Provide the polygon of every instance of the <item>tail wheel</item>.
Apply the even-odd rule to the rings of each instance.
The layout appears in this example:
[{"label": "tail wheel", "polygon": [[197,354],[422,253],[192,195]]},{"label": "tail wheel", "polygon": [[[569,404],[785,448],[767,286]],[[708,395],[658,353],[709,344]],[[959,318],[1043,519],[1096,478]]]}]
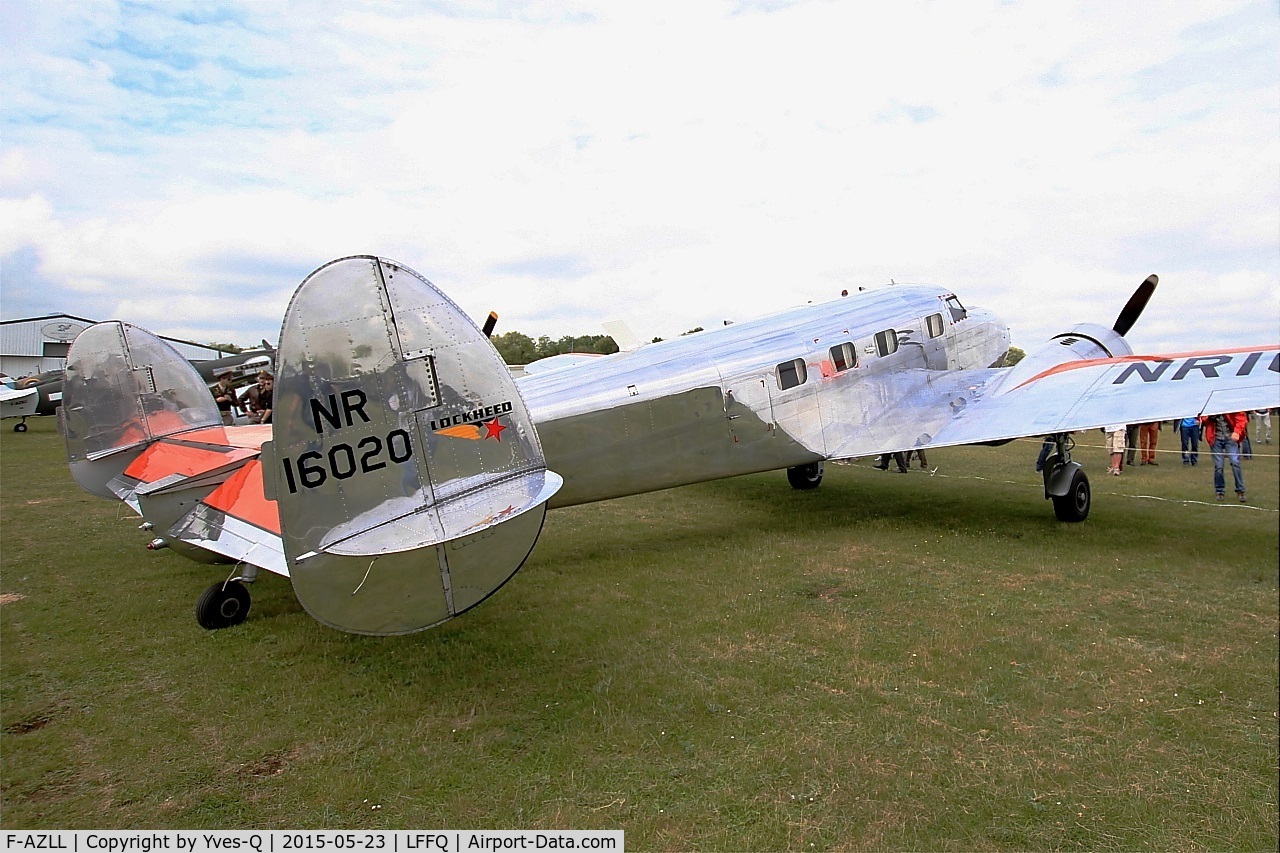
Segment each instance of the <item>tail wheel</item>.
[{"label": "tail wheel", "polygon": [[196,603],[195,610],[196,619],[199,625],[208,630],[216,630],[241,624],[247,616],[250,608],[250,593],[242,583],[233,580],[214,584],[204,591]]},{"label": "tail wheel", "polygon": [[824,472],[824,464],[820,461],[787,469],[787,477],[792,488],[799,490],[808,490],[816,488],[820,485]]},{"label": "tail wheel", "polygon": [[1082,469],[1077,469],[1074,473],[1067,494],[1052,497],[1055,514],[1058,519],[1065,522],[1074,523],[1083,522],[1088,517],[1091,504],[1091,492],[1087,476]]}]

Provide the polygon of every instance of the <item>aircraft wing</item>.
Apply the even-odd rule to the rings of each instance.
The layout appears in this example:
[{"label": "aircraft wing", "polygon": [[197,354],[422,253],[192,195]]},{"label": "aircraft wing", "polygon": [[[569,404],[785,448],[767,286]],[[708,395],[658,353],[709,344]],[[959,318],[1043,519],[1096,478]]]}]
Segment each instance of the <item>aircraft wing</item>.
[{"label": "aircraft wing", "polygon": [[954,371],[913,370],[916,382],[880,422],[849,432],[828,448],[829,458],[844,458],[916,448],[994,442],[1023,437],[1091,429],[1118,423],[1136,423],[1280,406],[1280,346],[1204,352],[1067,361],[1029,376],[1012,368]]},{"label": "aircraft wing", "polygon": [[19,389],[15,389],[0,385],[0,418],[25,417],[35,413],[39,395],[38,389],[34,387]]},{"label": "aircraft wing", "polygon": [[538,375],[590,362],[603,356],[598,354],[582,353],[563,353],[531,362],[525,366],[525,375]]}]

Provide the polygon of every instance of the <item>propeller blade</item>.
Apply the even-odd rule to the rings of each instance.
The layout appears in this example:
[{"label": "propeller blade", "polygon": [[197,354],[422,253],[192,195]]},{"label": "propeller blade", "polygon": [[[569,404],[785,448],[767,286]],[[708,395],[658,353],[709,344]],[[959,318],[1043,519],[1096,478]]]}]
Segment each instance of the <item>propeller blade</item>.
[{"label": "propeller blade", "polygon": [[1122,336],[1126,335],[1138,319],[1155,290],[1158,282],[1158,275],[1152,274],[1145,279],[1132,295],[1118,316],[1113,326],[1114,331]]},{"label": "propeller blade", "polygon": [[490,311],[482,329],[482,331],[486,338],[490,337],[496,326],[498,316],[496,312]]}]

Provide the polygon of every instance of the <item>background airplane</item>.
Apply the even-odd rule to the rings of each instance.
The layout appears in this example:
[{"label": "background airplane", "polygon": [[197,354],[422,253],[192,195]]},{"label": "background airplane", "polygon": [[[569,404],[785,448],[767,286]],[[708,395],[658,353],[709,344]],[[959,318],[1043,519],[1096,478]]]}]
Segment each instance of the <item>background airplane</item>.
[{"label": "background airplane", "polygon": [[[0,419],[22,417],[21,421],[13,426],[15,432],[27,432],[26,417],[56,415],[63,402],[64,370],[53,370],[9,381],[0,386]],[[260,348],[216,359],[190,362],[200,376],[210,387],[223,372],[231,372],[236,385],[249,381],[261,370],[271,370],[274,348],[264,339]]]},{"label": "background airplane", "polygon": [[26,418],[35,414],[40,395],[36,388],[15,389],[7,385],[0,385],[0,419],[17,418],[23,419],[18,423],[14,425],[14,432],[27,432]]},{"label": "background airplane", "polygon": [[1111,327],[1085,323],[1068,328],[1010,369],[999,367],[1010,341],[1002,321],[939,287],[887,287],[528,375],[517,384],[482,330],[426,279],[391,260],[361,256],[335,260],[312,273],[296,291],[284,319],[278,351],[273,426],[224,428],[202,378],[167,345],[143,330],[118,322],[96,325],[79,336],[68,358],[64,428],[73,477],[90,492],[125,500],[161,535],[151,547],[171,547],[196,559],[237,561],[226,580],[212,585],[196,603],[199,624],[211,629],[243,621],[259,568],[290,577],[299,601],[319,622],[354,633],[393,634],[422,630],[457,616],[493,593],[515,573],[534,547],[548,509],[758,471],[785,469],[794,488],[814,488],[821,482],[824,460],[1050,434],[1058,449],[1045,466],[1044,489],[1059,520],[1083,522],[1092,503],[1088,477],[1071,456],[1070,432],[1099,426],[1280,405],[1280,346],[1273,344],[1214,352],[1137,356],[1123,338],[1156,288],[1155,275],[1143,282]]}]

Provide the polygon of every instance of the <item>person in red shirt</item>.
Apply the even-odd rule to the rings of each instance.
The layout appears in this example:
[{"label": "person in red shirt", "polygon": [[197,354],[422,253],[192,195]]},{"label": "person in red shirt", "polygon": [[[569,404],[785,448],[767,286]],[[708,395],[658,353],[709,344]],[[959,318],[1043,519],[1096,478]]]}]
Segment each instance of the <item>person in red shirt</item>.
[{"label": "person in red shirt", "polygon": [[1201,421],[1204,427],[1204,438],[1210,449],[1214,467],[1214,487],[1217,500],[1222,501],[1225,495],[1224,458],[1229,459],[1234,479],[1235,491],[1240,502],[1246,502],[1245,488],[1239,456],[1240,442],[1245,432],[1248,418],[1244,412],[1235,412],[1204,417]]}]

